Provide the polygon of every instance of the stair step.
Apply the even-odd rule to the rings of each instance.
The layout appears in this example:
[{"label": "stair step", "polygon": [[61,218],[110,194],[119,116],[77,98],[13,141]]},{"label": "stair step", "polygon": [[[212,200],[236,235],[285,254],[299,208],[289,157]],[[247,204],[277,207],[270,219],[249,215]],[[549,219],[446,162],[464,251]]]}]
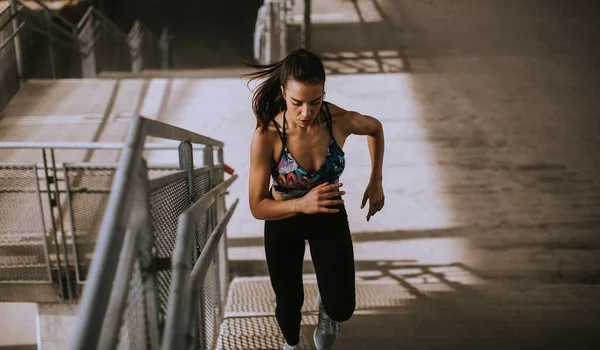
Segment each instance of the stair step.
[{"label": "stair step", "polygon": [[[371,278],[358,272],[356,286],[356,310],[352,318],[344,323],[335,347],[346,349],[396,349],[400,343],[403,349],[485,348],[484,344],[493,344],[502,348],[518,348],[519,344],[566,343],[568,339],[592,339],[600,328],[597,323],[600,306],[596,301],[600,298],[600,290],[597,286],[573,285],[510,284],[505,282],[477,281],[465,282],[461,288],[456,284],[406,278],[403,283],[383,278]],[[284,341],[274,314],[275,300],[268,276],[234,278],[230,286],[224,321],[221,326],[216,348],[221,350],[240,349],[280,349]],[[305,302],[303,306],[300,339],[304,349],[314,349],[312,335],[318,320],[315,299],[318,288],[314,275],[304,275]]]}]

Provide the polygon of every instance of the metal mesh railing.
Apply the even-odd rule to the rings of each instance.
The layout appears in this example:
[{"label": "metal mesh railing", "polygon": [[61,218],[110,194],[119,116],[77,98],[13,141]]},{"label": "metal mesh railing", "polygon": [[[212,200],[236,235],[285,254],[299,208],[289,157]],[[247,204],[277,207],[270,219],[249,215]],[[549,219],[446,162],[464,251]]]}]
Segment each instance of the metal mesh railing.
[{"label": "metal mesh railing", "polygon": [[[150,197],[152,228],[157,255],[158,259],[163,261],[170,258],[173,254],[177,231],[177,220],[180,214],[188,208],[190,204],[190,198],[188,190],[188,179],[185,177],[151,192]],[[164,318],[166,314],[171,284],[172,274],[170,269],[159,269],[157,278],[160,302],[160,317]]]},{"label": "metal mesh railing", "polygon": [[77,280],[79,282],[85,281],[96,243],[97,237],[108,201],[116,167],[73,166],[65,164],[66,188],[68,193],[71,221],[71,228],[73,236],[73,249],[77,252],[74,256]]},{"label": "metal mesh railing", "polygon": [[258,9],[254,32],[254,56],[255,60],[262,64],[266,64],[281,60],[290,50],[288,36],[288,28],[291,22],[292,11],[294,4],[294,0],[265,0],[263,5]]},{"label": "metal mesh railing", "polygon": [[[55,144],[2,142],[0,146],[0,154],[26,154],[30,163],[0,163],[0,301],[41,302],[52,300],[76,300],[87,277],[89,267],[93,257],[101,224],[104,217],[117,167],[116,163],[69,163],[64,161],[81,159],[84,152],[113,152],[123,144],[92,143]],[[154,166],[149,168],[147,177],[151,179],[171,174],[179,169],[175,166]],[[36,284],[26,296],[12,293],[15,283],[29,285]],[[173,145],[152,145],[148,148],[172,149]]]},{"label": "metal mesh railing", "polygon": [[[157,121],[136,117],[130,127],[118,168],[110,176],[114,175],[89,271],[86,276],[86,285],[80,304],[80,313],[71,347],[75,349],[109,349],[152,348],[179,349],[184,347],[172,346],[173,332],[185,332],[185,338],[174,337],[193,346],[195,337],[197,349],[209,349],[215,344],[223,312],[222,297],[226,292],[220,272],[222,266],[226,266],[225,255],[219,252],[219,243],[237,202],[226,213],[223,195],[237,176],[224,180],[223,170],[222,143]],[[155,176],[148,174],[146,162],[142,159],[144,140],[149,137],[182,140],[179,151],[180,171],[168,171]],[[194,169],[192,142],[204,144],[204,167]],[[213,162],[213,147],[218,147],[219,165]],[[183,319],[187,326],[177,327]],[[173,313],[174,308],[180,311]]]},{"label": "metal mesh railing", "polygon": [[[73,237],[73,245],[77,282],[82,284],[86,279],[89,266],[92,258],[101,224],[104,216],[116,170],[116,165],[104,165],[84,164],[78,165],[64,164],[65,174],[66,190],[69,201],[68,206],[70,210],[71,230]],[[148,177],[152,178],[173,172],[176,168],[159,167],[148,169]]]},{"label": "metal mesh railing", "polygon": [[130,48],[128,41],[127,36],[111,22],[103,16],[97,11],[92,8],[88,13],[89,15],[82,20],[80,27],[90,31],[92,40],[87,43],[86,51],[93,51],[96,65],[96,72],[107,71],[131,71],[132,67]]},{"label": "metal mesh railing", "polygon": [[0,165],[0,281],[4,283],[9,282],[37,282],[52,283],[49,254],[49,250],[46,233],[46,225],[44,219],[44,212],[36,165]]},{"label": "metal mesh railing", "polygon": [[168,62],[169,50],[169,38],[165,36],[158,37],[138,21],[132,30],[133,36],[127,35],[101,12],[90,6],[78,25],[72,23],[45,5],[43,1],[35,0],[28,2],[14,0],[14,6],[9,6],[0,12],[0,112],[19,89],[22,80],[35,78],[40,79],[95,77],[101,71],[138,71],[144,68],[159,68],[163,62]]},{"label": "metal mesh railing", "polygon": [[119,333],[119,341],[117,347],[118,350],[141,349],[150,349],[150,341],[148,337],[148,331],[146,321],[148,317],[144,303],[145,301],[142,273],[139,262],[136,260],[133,269],[132,277],[129,286],[127,298],[127,302],[123,317],[123,324]]},{"label": "metal mesh railing", "polygon": [[144,69],[161,67],[161,39],[158,37],[149,29],[139,21],[135,21],[133,26],[128,35],[129,44],[131,49],[132,62],[133,66],[132,69],[134,72],[138,72]]},{"label": "metal mesh railing", "polygon": [[1,112],[18,90],[20,86],[20,79],[17,67],[15,45],[11,38],[13,35],[13,29],[11,21],[11,15],[10,6],[1,11],[0,14],[0,45],[5,45],[0,50],[0,110]]}]

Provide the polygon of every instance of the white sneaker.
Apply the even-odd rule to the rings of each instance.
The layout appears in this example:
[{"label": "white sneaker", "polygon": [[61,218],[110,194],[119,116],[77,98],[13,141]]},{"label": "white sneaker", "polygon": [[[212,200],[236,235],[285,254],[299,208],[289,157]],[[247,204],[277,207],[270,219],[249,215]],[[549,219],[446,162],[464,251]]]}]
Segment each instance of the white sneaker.
[{"label": "white sneaker", "polygon": [[283,348],[283,350],[302,350],[302,346],[300,342],[297,345],[293,346],[288,345],[287,342],[285,342]]},{"label": "white sneaker", "polygon": [[333,320],[327,315],[323,309],[321,300],[320,295],[317,295],[317,304],[319,311],[318,319],[318,323],[316,328],[314,332],[314,341],[315,345],[318,350],[331,350],[339,331],[340,333],[341,323]]}]

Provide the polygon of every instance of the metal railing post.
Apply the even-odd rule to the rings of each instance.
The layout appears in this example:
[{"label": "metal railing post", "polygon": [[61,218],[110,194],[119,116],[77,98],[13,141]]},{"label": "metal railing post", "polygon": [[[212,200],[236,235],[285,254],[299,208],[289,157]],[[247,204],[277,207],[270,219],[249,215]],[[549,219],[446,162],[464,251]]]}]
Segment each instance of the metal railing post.
[{"label": "metal railing post", "polygon": [[283,59],[287,53],[287,12],[287,0],[280,0],[279,9],[279,14],[278,12],[279,18],[278,20],[279,24],[279,59]]},{"label": "metal railing post", "polygon": [[95,40],[94,36],[95,20],[93,16],[90,16],[86,21],[79,33],[78,38],[81,43],[81,51],[83,52],[81,55],[81,72],[82,78],[97,78],[97,70],[95,50]]},{"label": "metal railing post", "polygon": [[268,64],[280,60],[280,37],[281,33],[280,26],[280,3],[276,0],[268,0],[267,4],[267,25],[265,45],[265,56]]},{"label": "metal railing post", "polygon": [[302,43],[303,47],[307,50],[311,49],[312,34],[311,9],[311,0],[304,0],[304,19],[302,29]]},{"label": "metal railing post", "polygon": [[128,36],[128,44],[130,53],[131,61],[131,71],[134,73],[139,73],[143,70],[144,66],[144,57],[143,53],[144,37],[145,34],[143,28],[141,28],[139,21],[136,21],[130,32]]},{"label": "metal railing post", "polygon": [[[208,175],[209,173],[208,189],[210,192],[214,187],[214,148],[211,146],[206,146],[203,151],[203,164],[209,168]],[[204,310],[206,305],[206,301],[203,294],[201,293],[198,299],[199,321],[201,337],[200,338],[200,350],[205,350],[207,340],[205,335],[204,316]],[[206,241],[207,243],[215,224],[214,217],[214,209],[215,205],[213,204],[208,208],[207,213],[206,227],[205,231],[206,233]]]},{"label": "metal railing post", "polygon": [[[184,142],[181,142],[178,148],[179,160],[179,168],[182,170],[186,170],[188,175],[188,190],[189,203],[190,207],[195,200],[194,185],[194,172],[193,149],[192,144],[188,141]],[[201,306],[198,314],[192,313],[195,316],[190,324],[186,325],[189,327],[194,327],[194,332],[198,331],[202,332],[203,324],[202,312]],[[200,253],[197,248],[199,243],[196,232],[197,229],[195,224],[193,224],[188,225],[188,230],[194,230],[192,255],[194,263],[198,258]],[[196,319],[200,324],[200,330],[196,329]],[[203,342],[203,336],[201,333],[200,338]],[[202,305],[201,301],[200,305]]]},{"label": "metal railing post", "polygon": [[158,252],[155,246],[155,239],[152,228],[150,194],[150,188],[148,176],[148,168],[147,163],[144,159],[140,159],[141,163],[140,170],[140,188],[143,195],[141,204],[142,210],[141,232],[142,236],[140,243],[139,251],[140,267],[142,275],[142,282],[144,286],[144,294],[148,331],[148,335],[150,343],[149,350],[158,350],[160,347],[160,330],[162,327],[159,320],[160,310],[160,302],[157,278],[157,258]]},{"label": "metal railing post", "polygon": [[48,9],[44,9],[44,14],[47,22],[46,24],[46,28],[48,36],[48,50],[51,73],[52,80],[57,78],[56,70],[56,66],[55,59],[53,42],[54,40],[52,34],[52,15]]},{"label": "metal railing post", "polygon": [[178,148],[179,160],[179,166],[180,170],[186,170],[188,174],[188,188],[190,204],[194,202],[195,198],[194,197],[194,172],[193,149],[192,144],[188,141],[184,142],[181,142]]},{"label": "metal railing post", "polygon": [[[222,318],[224,314],[224,305],[225,305],[228,292],[229,278],[228,264],[227,239],[227,228],[224,229],[223,237],[218,248],[218,274],[220,295],[219,306],[220,317]],[[222,196],[219,201],[219,214],[218,219],[219,223],[223,218],[226,211],[226,207],[225,196]],[[219,164],[224,166],[224,152],[223,148],[219,148],[217,155]],[[219,182],[224,182],[224,167],[219,174]]]},{"label": "metal railing post", "polygon": [[64,282],[62,274],[62,263],[60,253],[60,249],[55,218],[53,209],[56,204],[56,198],[52,198],[53,191],[51,190],[50,183],[55,183],[56,179],[55,177],[51,177],[49,173],[46,149],[42,149],[42,155],[44,167],[44,173],[48,204],[50,214],[48,219],[51,221],[52,237],[54,245],[54,251],[57,265],[56,269],[57,273],[57,279],[58,295],[61,300],[66,300],[64,285]]},{"label": "metal railing post", "polygon": [[[24,81],[24,70],[23,55],[20,37],[18,33],[14,38],[14,44],[15,56],[17,68],[17,72],[19,80],[19,84],[22,85]],[[17,2],[16,0],[10,0],[11,14],[13,17],[12,21],[12,25],[13,33],[17,33],[19,29],[19,25],[18,20],[16,15],[18,11]]]},{"label": "metal railing post", "polygon": [[160,61],[160,65],[161,69],[168,69],[171,67],[171,63],[170,36],[167,26],[162,31],[159,39]]}]

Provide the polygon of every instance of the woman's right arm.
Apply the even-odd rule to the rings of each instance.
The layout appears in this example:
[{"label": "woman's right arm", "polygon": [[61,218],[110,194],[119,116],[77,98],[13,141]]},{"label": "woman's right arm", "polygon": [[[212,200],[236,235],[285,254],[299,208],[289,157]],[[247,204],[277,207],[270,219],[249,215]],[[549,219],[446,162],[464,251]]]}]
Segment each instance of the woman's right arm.
[{"label": "woman's right arm", "polygon": [[258,128],[253,135],[250,152],[249,193],[249,204],[252,215],[257,219],[262,220],[278,220],[287,218],[300,213],[305,213],[310,214],[319,212],[330,213],[338,212],[338,210],[325,207],[342,203],[344,201],[338,200],[331,200],[330,198],[344,194],[345,193],[338,190],[341,184],[327,185],[323,184],[316,187],[305,196],[301,198],[281,201],[277,201],[270,198],[269,194],[270,174],[270,168],[274,152],[273,142],[270,142],[266,133],[261,134]]}]

